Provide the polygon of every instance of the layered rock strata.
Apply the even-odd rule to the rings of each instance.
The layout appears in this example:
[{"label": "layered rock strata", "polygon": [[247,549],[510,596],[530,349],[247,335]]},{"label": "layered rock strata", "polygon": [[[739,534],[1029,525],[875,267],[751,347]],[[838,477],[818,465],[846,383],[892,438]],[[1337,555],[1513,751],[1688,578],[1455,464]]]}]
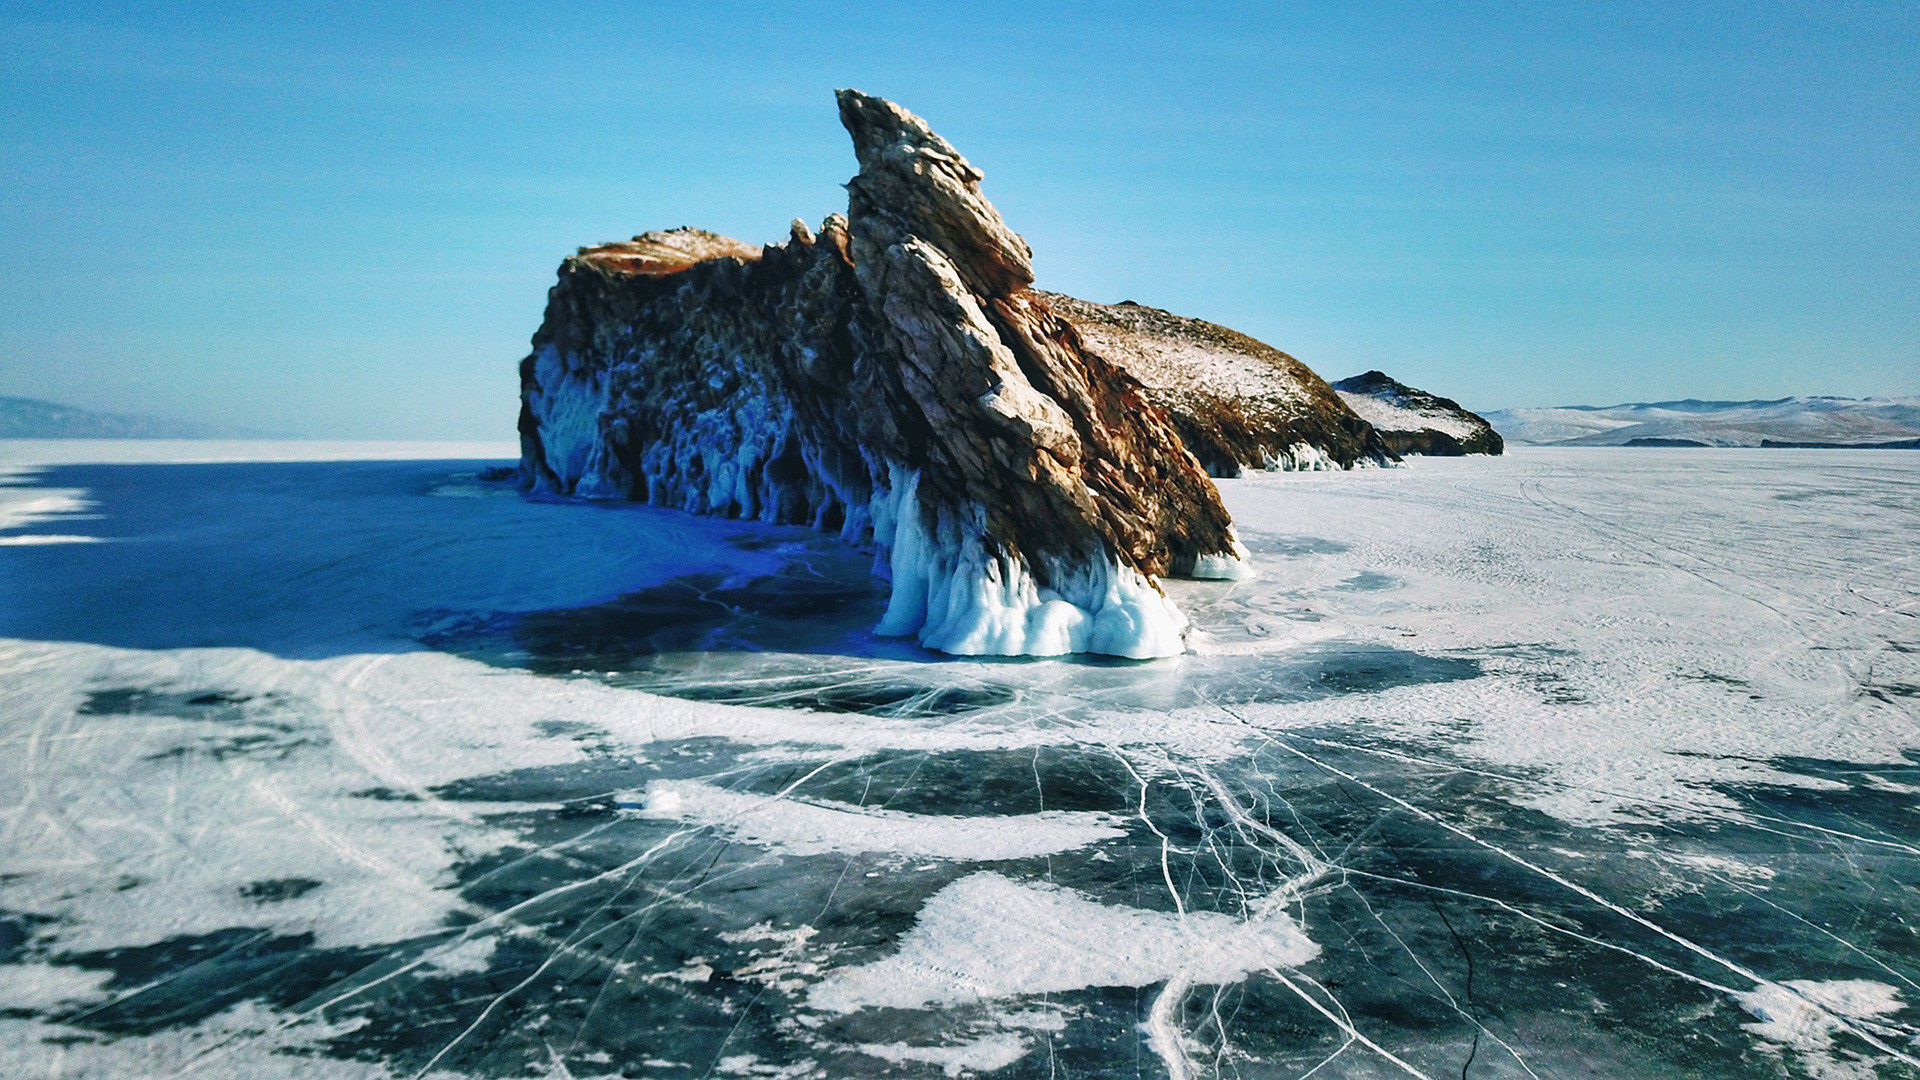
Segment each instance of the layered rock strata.
[{"label": "layered rock strata", "polygon": [[837,98],[861,168],[849,184],[849,213],[829,215],[817,234],[795,221],[789,242],[759,248],[684,227],[587,249],[564,261],[522,373],[522,484],[531,490],[592,498],[640,500],[695,512],[815,526],[877,549],[876,571],[891,577],[893,595],[878,630],[959,654],[1051,654],[1087,651],[1141,658],[1179,653],[1186,621],[1155,584],[1158,575],[1236,576],[1242,563],[1218,494],[1165,415],[1126,370],[1084,347],[1076,331],[1032,285],[1031,251],[979,191],[982,174],[916,116],[888,101],[844,89]]},{"label": "layered rock strata", "polygon": [[1230,328],[1129,302],[1109,306],[1049,293],[1046,301],[1074,327],[1088,350],[1124,367],[1141,381],[1149,398],[1165,410],[1185,444],[1213,476],[1234,477],[1246,469],[1314,470],[1390,464],[1398,458],[1367,421],[1354,413],[1330,385],[1293,356]]},{"label": "layered rock strata", "polygon": [[1405,455],[1458,456],[1469,454],[1501,455],[1505,442],[1486,419],[1461,407],[1457,402],[1397,382],[1376,369],[1332,384],[1334,389],[1356,413],[1368,420],[1397,454]]}]

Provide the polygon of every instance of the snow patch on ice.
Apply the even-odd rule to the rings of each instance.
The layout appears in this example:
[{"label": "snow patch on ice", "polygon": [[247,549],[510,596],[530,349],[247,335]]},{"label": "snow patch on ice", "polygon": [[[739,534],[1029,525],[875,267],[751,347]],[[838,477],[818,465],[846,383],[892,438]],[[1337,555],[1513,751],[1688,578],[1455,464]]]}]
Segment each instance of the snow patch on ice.
[{"label": "snow patch on ice", "polygon": [[1067,1018],[1058,1007],[1021,1010],[1002,1013],[993,1018],[1000,1026],[1035,1031],[1056,1033],[1066,1031]]},{"label": "snow patch on ice", "polygon": [[721,1057],[712,1067],[712,1071],[724,1075],[761,1077],[777,1080],[784,1078],[798,1078],[818,1075],[816,1063],[810,1059],[783,1065],[762,1062],[758,1055],[749,1053]]},{"label": "snow patch on ice", "polygon": [[712,978],[715,970],[703,957],[694,957],[679,969],[652,973],[643,977],[645,981],[651,983],[670,981],[686,983],[692,985],[704,984]]},{"label": "snow patch on ice", "polygon": [[872,852],[967,861],[991,861],[1027,858],[1073,850],[1126,835],[1109,814],[1087,811],[1048,811],[1034,814],[969,817],[926,815],[826,801],[809,801],[735,792],[696,781],[658,781],[649,787],[641,814],[722,828],[741,841],[795,855]]},{"label": "snow patch on ice", "polygon": [[[1236,710],[1256,726],[1353,728],[1466,754],[1515,779],[1509,799],[1572,824],[1606,826],[1655,815],[1667,820],[1754,821],[1755,807],[1736,790],[1756,783],[1835,792],[1848,786],[1787,764],[1790,757],[1905,765],[1920,735],[1908,698],[1870,693],[1860,674],[1898,685],[1918,684],[1916,657],[1887,645],[1910,640],[1912,499],[1920,458],[1887,452],[1849,464],[1843,491],[1825,454],[1687,457],[1691,451],[1524,448],[1503,458],[1421,458],[1409,469],[1340,475],[1338,484],[1297,482],[1263,473],[1221,485],[1223,500],[1262,558],[1260,584],[1245,609],[1273,625],[1258,599],[1295,596],[1322,629],[1347,639],[1478,658],[1486,677],[1293,703],[1251,703]],[[1397,578],[1394,608],[1365,607],[1322,587],[1364,570]],[[1264,536],[1281,529],[1332,543],[1332,552],[1268,555]],[[1741,684],[1679,677],[1695,670],[1720,672]],[[1207,611],[1198,597],[1176,592],[1193,612]],[[1229,606],[1201,616],[1215,626]]]},{"label": "snow patch on ice", "polygon": [[1737,1004],[1758,1021],[1742,1026],[1770,1044],[1799,1052],[1810,1073],[1821,1078],[1869,1078],[1879,1075],[1871,1064],[1834,1057],[1833,1035],[1846,1029],[1843,1021],[1867,1022],[1899,1012],[1905,1007],[1894,986],[1870,980],[1789,980],[1782,983],[1762,983],[1753,990],[1733,995]]},{"label": "snow patch on ice", "polygon": [[970,1071],[994,1072],[1010,1066],[1028,1054],[1033,1046],[1031,1041],[1015,1033],[1003,1032],[957,1044],[942,1046],[915,1046],[900,1042],[888,1044],[862,1044],[859,1048],[862,1053],[899,1065],[910,1061],[939,1065],[948,1077],[958,1077]]},{"label": "snow patch on ice", "polygon": [[0,1011],[39,1013],[60,1005],[93,1001],[101,996],[106,984],[114,977],[111,970],[87,970],[71,966],[39,964],[18,964],[0,967]]},{"label": "snow patch on ice", "polygon": [[9,530],[27,527],[50,520],[84,513],[93,508],[92,502],[83,497],[83,493],[74,489],[58,490],[31,488],[0,487],[0,530]]},{"label": "snow patch on ice", "polygon": [[63,534],[21,534],[9,536],[0,537],[0,545],[11,546],[31,546],[65,544],[84,544],[101,542],[101,538],[83,535]]},{"label": "snow patch on ice", "polygon": [[[508,712],[483,725],[471,722],[478,702],[469,698],[466,724],[417,712],[409,699],[429,696],[434,677],[398,662],[391,673],[398,700],[382,700],[374,674],[398,658],[358,656],[323,662],[287,661],[248,650],[128,651],[79,644],[0,642],[0,667],[13,688],[40,702],[68,702],[66,734],[31,757],[15,755],[0,761],[0,785],[21,793],[21,816],[60,807],[59,828],[19,828],[10,833],[0,907],[53,917],[61,952],[81,952],[151,942],[159,925],[167,935],[209,934],[239,925],[282,934],[312,933],[320,947],[386,943],[442,930],[451,914],[478,915],[450,888],[454,864],[506,846],[516,834],[490,826],[473,807],[435,798],[430,787],[464,776],[485,775],[507,760],[530,766],[579,760],[578,744],[540,736],[536,717]],[[250,703],[239,717],[148,717],[76,712],[85,687],[215,688]],[[319,879],[325,886],[292,898],[261,904],[246,892],[253,883],[291,878]],[[377,786],[409,795],[407,799],[372,799],[359,794]],[[263,753],[231,753],[235,746],[252,746]],[[167,769],[141,765],[165,759]]]},{"label": "snow patch on ice", "polygon": [[666,785],[657,785],[649,791],[641,804],[646,813],[653,816],[679,816],[682,812],[685,800],[681,792]]},{"label": "snow patch on ice", "polygon": [[1195,984],[1229,984],[1268,967],[1295,967],[1317,957],[1319,949],[1288,916],[1271,910],[1252,920],[1214,912],[1173,913],[1101,904],[1070,890],[1045,884],[1016,882],[994,872],[980,872],[954,882],[928,900],[894,955],[865,965],[832,971],[808,993],[811,1006],[840,1014],[874,1007],[907,1009],[1110,986],[1146,986],[1180,976]]},{"label": "snow patch on ice", "polygon": [[251,1001],[236,1005],[196,1025],[134,1037],[104,1038],[90,1029],[42,1021],[0,1018],[0,1076],[61,1078],[65,1080],[123,1080],[130,1077],[167,1077],[187,1075],[208,1080],[258,1080],[263,1077],[297,1076],[304,1080],[394,1080],[388,1062],[337,1058],[326,1052],[327,1043],[367,1024],[364,1015],[332,1024],[322,1016],[311,1016],[298,1026],[287,1025],[288,1015]]},{"label": "snow patch on ice", "polygon": [[1754,865],[1727,857],[1703,854],[1667,855],[1669,861],[1703,870],[1737,880],[1756,882],[1770,880],[1776,877],[1776,871],[1769,867]]},{"label": "snow patch on ice", "polygon": [[[0,468],[0,531],[16,530],[89,516],[96,505],[79,489],[50,489],[15,485],[30,479],[32,470]],[[88,535],[65,533],[18,533],[0,537],[0,546],[33,546],[96,543],[100,538]]]},{"label": "snow patch on ice", "polygon": [[750,951],[751,960],[729,973],[736,980],[754,982],[789,995],[797,995],[819,975],[821,963],[807,958],[808,944],[819,931],[812,925],[802,925],[787,931],[774,931],[771,922],[764,922],[745,931],[720,934],[723,940],[733,943],[748,941],[768,941],[778,947],[773,949],[755,948]]},{"label": "snow patch on ice", "polygon": [[489,935],[464,938],[431,954],[428,959],[434,968],[446,974],[468,974],[486,971],[490,966],[499,942],[498,936]]}]

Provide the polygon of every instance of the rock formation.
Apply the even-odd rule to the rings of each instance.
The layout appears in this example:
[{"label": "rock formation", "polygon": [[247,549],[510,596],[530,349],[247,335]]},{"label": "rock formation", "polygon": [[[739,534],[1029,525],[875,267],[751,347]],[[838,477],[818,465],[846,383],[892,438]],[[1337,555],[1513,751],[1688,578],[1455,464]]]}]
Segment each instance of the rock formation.
[{"label": "rock formation", "polygon": [[522,483],[530,489],[592,498],[625,499],[768,522],[809,524],[876,547],[876,569],[892,579],[890,606],[878,630],[959,654],[1052,654],[1085,650],[1140,658],[1180,652],[1185,620],[1157,588],[1156,575],[1235,576],[1241,565],[1228,517],[1209,478],[1135,377],[1092,350],[1033,283],[1029,248],[980,193],[982,174],[916,116],[882,99],[844,89],[837,100],[859,162],[846,215],[829,215],[816,235],[796,221],[789,242],[761,248],[685,227],[583,250],[563,263],[521,374]]},{"label": "rock formation", "polygon": [[1487,420],[1452,401],[1402,384],[1376,370],[1333,383],[1333,387],[1354,411],[1369,421],[1395,453],[1406,455],[1458,456],[1468,454],[1503,454],[1504,441]]},{"label": "rock formation", "polygon": [[1122,366],[1141,381],[1150,400],[1165,409],[1185,444],[1214,476],[1237,477],[1244,468],[1311,470],[1388,464],[1399,459],[1367,421],[1355,414],[1324,380],[1291,355],[1229,328],[1129,302],[1109,306],[1055,294],[1044,294],[1050,306],[1074,326],[1088,350]]}]

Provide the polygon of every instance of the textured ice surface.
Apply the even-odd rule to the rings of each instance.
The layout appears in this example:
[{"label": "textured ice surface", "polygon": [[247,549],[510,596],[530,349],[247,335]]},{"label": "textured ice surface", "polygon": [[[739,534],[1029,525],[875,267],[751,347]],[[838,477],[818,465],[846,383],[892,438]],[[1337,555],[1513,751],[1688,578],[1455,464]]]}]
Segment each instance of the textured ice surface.
[{"label": "textured ice surface", "polygon": [[0,538],[80,534],[98,543],[0,544],[0,1054],[4,1077],[1348,1076],[1912,1076],[1920,977],[1920,630],[1920,458],[1891,452],[1522,450],[1500,459],[1421,459],[1400,470],[1256,475],[1222,485],[1258,577],[1172,584],[1197,651],[1154,661],[956,659],[871,633],[888,600],[864,558],[820,534],[632,507],[527,500],[484,478],[482,461],[404,460],[417,450],[269,447],[190,465],[146,447],[13,447],[0,462]]}]

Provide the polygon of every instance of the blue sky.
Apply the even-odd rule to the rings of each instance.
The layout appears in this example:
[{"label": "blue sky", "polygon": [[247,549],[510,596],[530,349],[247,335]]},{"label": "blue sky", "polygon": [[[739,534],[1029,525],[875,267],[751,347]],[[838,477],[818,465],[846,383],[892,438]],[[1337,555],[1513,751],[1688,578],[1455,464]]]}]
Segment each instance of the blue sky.
[{"label": "blue sky", "polygon": [[547,3],[436,7],[0,4],[0,393],[228,423],[288,434],[375,437],[510,437],[516,376],[558,261],[576,246],[687,223],[762,242],[840,208],[854,163],[830,94],[846,84],[893,98],[926,117],[987,174],[986,192],[1034,246],[1041,286],[1109,302],[1128,298],[1230,325],[1294,353],[1329,379],[1375,367],[1478,408],[1659,399],[1920,392],[1920,5],[1200,5],[722,5]]}]

